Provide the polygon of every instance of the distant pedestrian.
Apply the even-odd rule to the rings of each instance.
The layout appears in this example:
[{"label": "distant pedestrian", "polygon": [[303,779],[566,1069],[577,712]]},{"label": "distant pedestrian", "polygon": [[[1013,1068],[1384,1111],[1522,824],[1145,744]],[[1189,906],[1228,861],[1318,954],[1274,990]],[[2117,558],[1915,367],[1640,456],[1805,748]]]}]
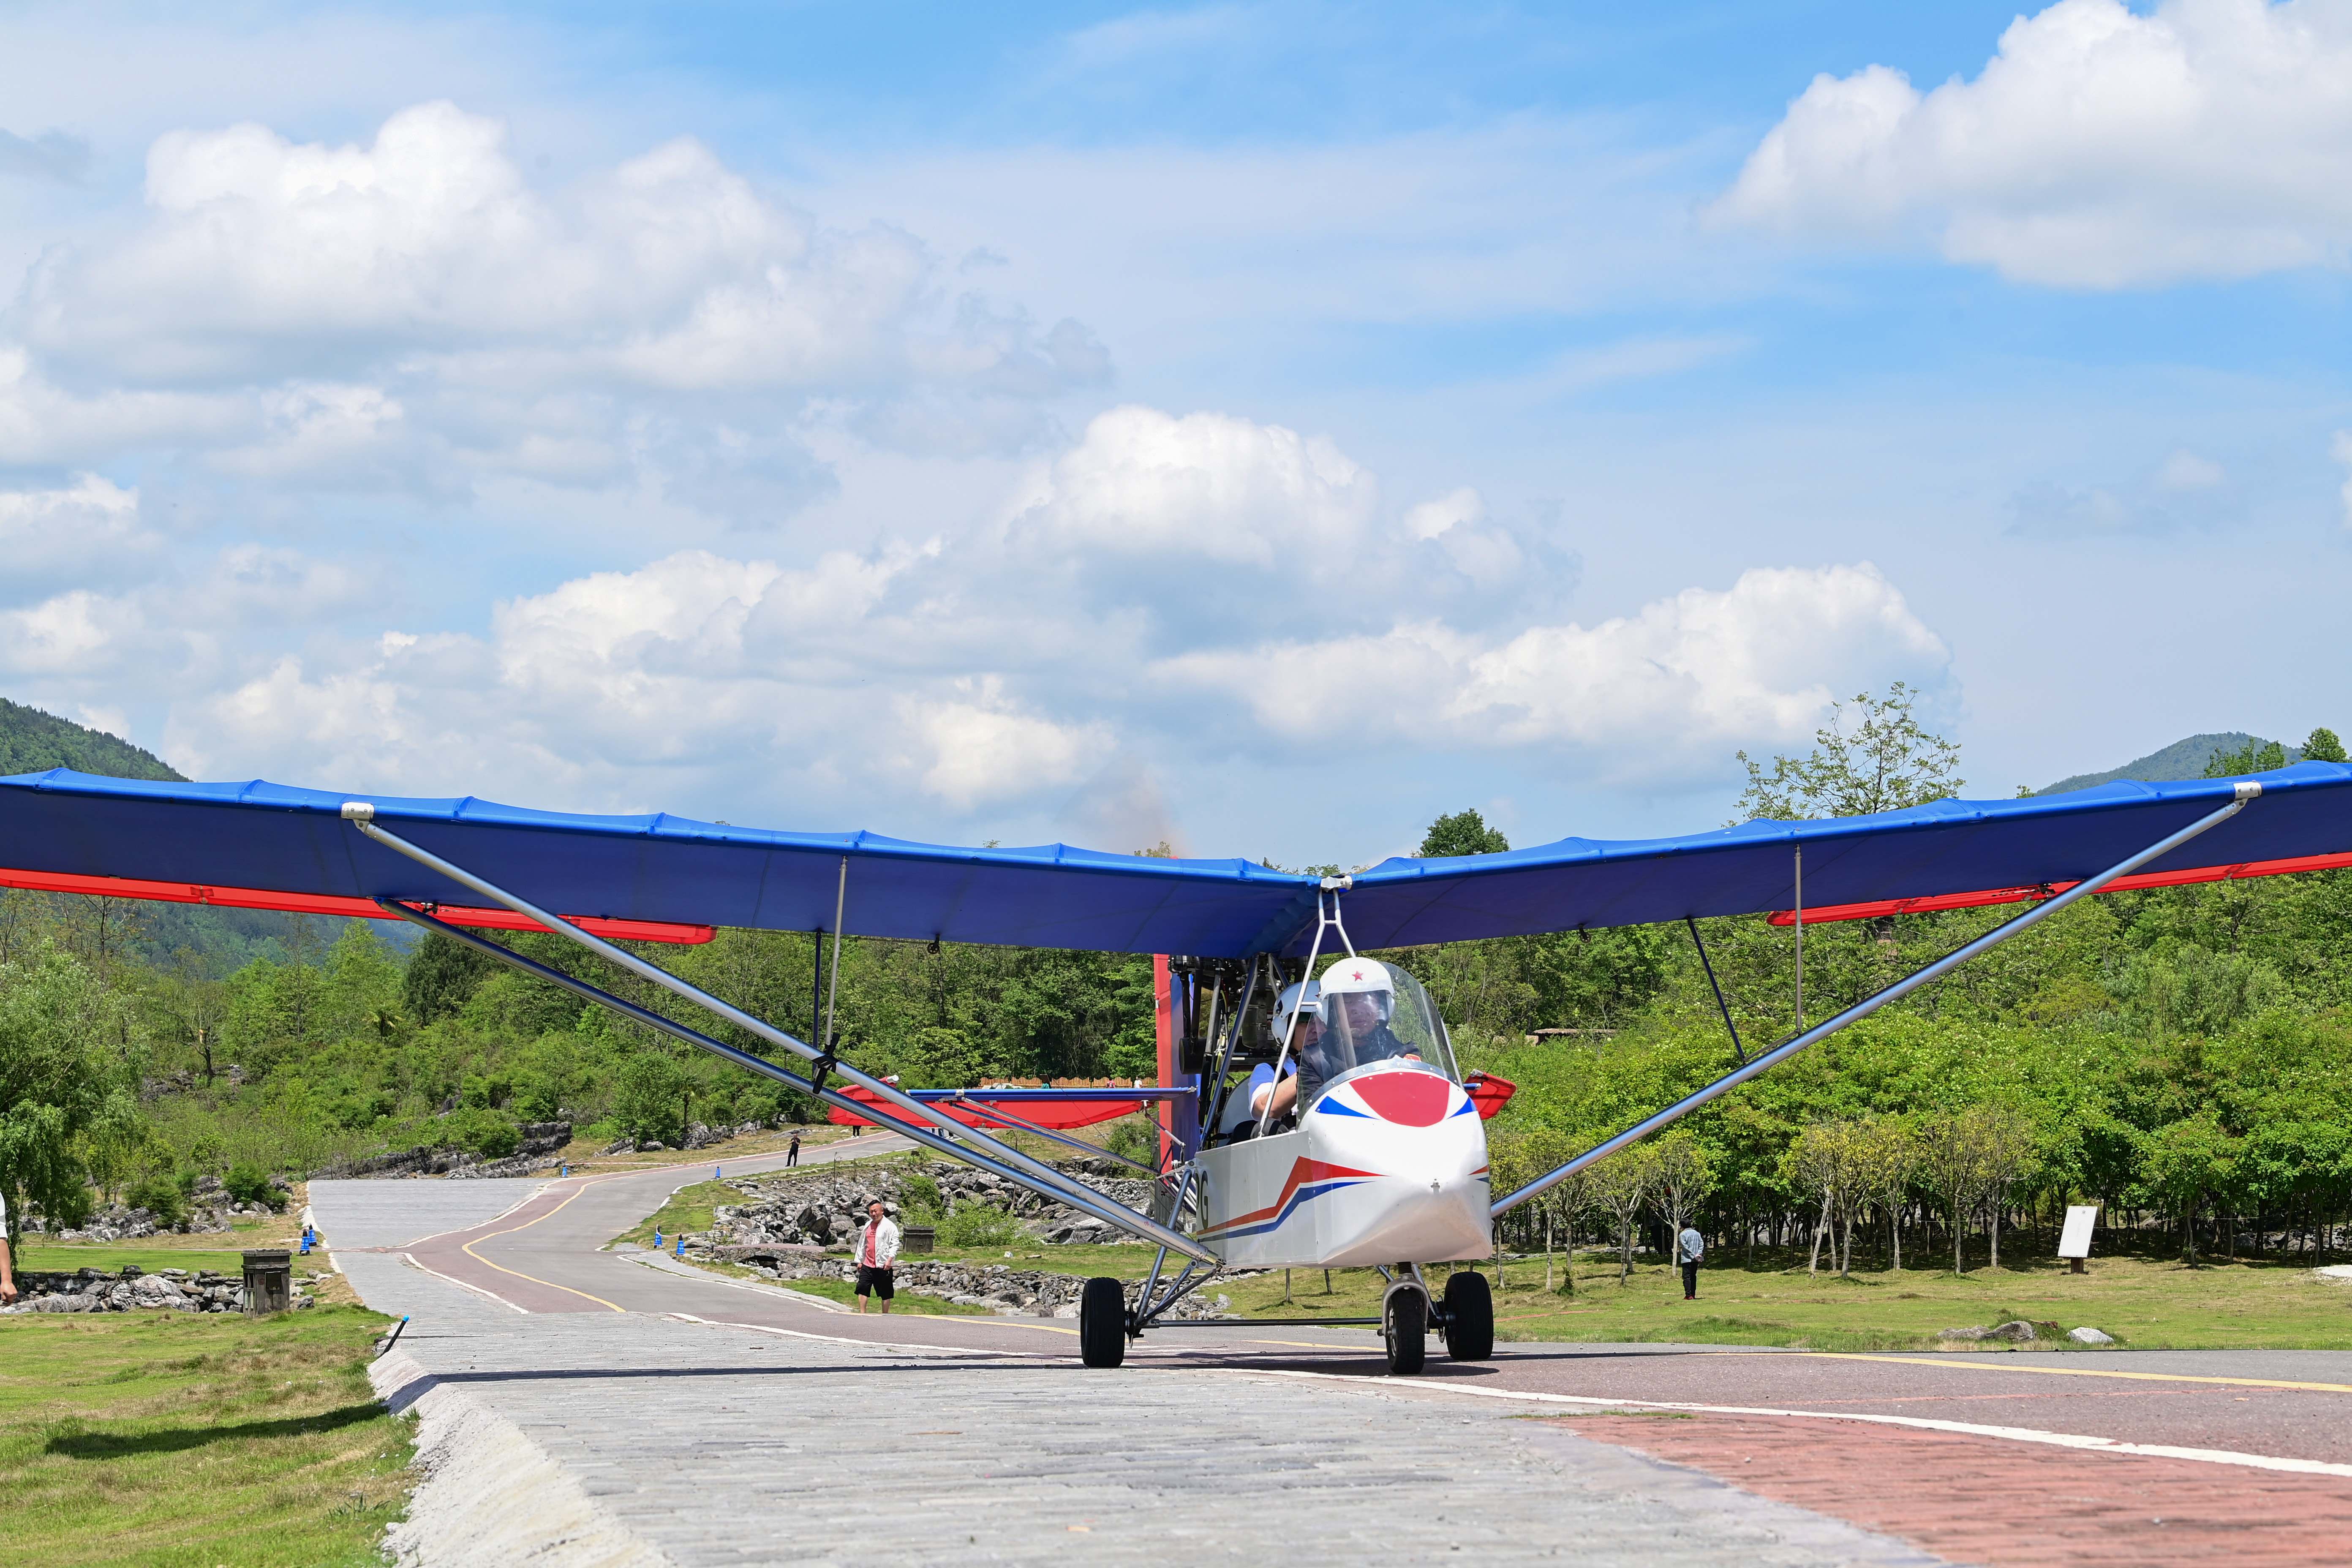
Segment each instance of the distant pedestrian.
[{"label": "distant pedestrian", "polygon": [[1696,1300],[1697,1275],[1705,1247],[1703,1237],[1695,1226],[1685,1226],[1677,1237],[1676,1254],[1680,1264],[1685,1300]]},{"label": "distant pedestrian", "polygon": [[868,1221],[861,1231],[856,1252],[856,1275],[855,1289],[861,1315],[866,1311],[869,1294],[879,1300],[878,1312],[887,1315],[894,1294],[894,1264],[899,1243],[899,1227],[887,1217],[884,1203],[879,1198],[868,1203]]},{"label": "distant pedestrian", "polygon": [[5,1196],[0,1196],[0,1304],[11,1303],[16,1300],[18,1292],[13,1275],[12,1257],[7,1239],[7,1213]]},{"label": "distant pedestrian", "polygon": [[791,1134],[788,1144],[787,1154],[787,1168],[796,1167],[799,1160],[801,1146],[801,1133],[796,1128]]}]

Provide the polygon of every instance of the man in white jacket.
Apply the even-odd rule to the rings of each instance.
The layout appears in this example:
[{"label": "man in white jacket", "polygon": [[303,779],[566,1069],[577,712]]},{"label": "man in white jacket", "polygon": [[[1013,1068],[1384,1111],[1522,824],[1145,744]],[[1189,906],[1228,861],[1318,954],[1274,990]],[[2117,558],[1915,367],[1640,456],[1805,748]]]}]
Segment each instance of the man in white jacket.
[{"label": "man in white jacket", "polygon": [[856,1273],[855,1291],[860,1314],[866,1312],[869,1295],[879,1300],[878,1312],[887,1315],[894,1294],[894,1263],[899,1242],[899,1228],[887,1215],[883,1201],[877,1199],[868,1205],[868,1221],[860,1233],[856,1249]]}]

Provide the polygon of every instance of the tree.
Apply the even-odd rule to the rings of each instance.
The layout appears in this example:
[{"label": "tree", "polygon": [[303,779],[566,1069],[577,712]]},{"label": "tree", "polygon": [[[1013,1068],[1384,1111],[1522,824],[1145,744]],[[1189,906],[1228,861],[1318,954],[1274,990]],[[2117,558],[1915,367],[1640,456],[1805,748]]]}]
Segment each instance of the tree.
[{"label": "tree", "polygon": [[1958,774],[1959,748],[1923,727],[1912,714],[1918,695],[1897,680],[1882,699],[1860,692],[1847,703],[1833,704],[1831,723],[1816,731],[1816,749],[1807,757],[1775,756],[1769,770],[1741,752],[1736,754],[1748,774],[1734,823],[1758,818],[1789,820],[1852,816],[1902,809],[1955,795],[1966,783]]},{"label": "tree", "polygon": [[2336,732],[2326,727],[2314,728],[2301,747],[2302,760],[2338,763],[2352,761]]},{"label": "tree", "polygon": [[1784,1167],[1790,1180],[1816,1196],[1818,1207],[1808,1274],[1817,1274],[1821,1244],[1825,1236],[1830,1240],[1833,1263],[1840,1260],[1839,1230],[1842,1223],[1845,1236],[1840,1275],[1850,1273],[1852,1220],[1856,1207],[1866,1194],[1856,1125],[1846,1121],[1824,1121],[1805,1128],[1785,1157]]},{"label": "tree", "polygon": [[1630,1276],[1634,1227],[1648,1200],[1656,1177],[1654,1156],[1650,1145],[1637,1144],[1587,1168],[1591,1200],[1615,1222],[1621,1249],[1621,1286]]},{"label": "tree", "polygon": [[2036,1142],[2031,1122],[2012,1106],[1990,1104],[1977,1108],[1978,1138],[1982,1168],[1982,1191],[1987,1212],[1989,1241],[1989,1267],[1998,1268],[2000,1237],[2003,1211],[2014,1186],[2025,1174],[2036,1152]]},{"label": "tree", "polygon": [[2204,776],[2210,778],[2232,777],[2283,768],[2287,765],[2284,749],[2279,742],[2250,739],[2244,746],[2232,751],[2217,750],[2208,762]]},{"label": "tree", "polygon": [[2182,1226],[2183,1260],[2193,1267],[2197,1263],[2196,1216],[2206,1201],[2225,1192],[2234,1183],[2242,1142],[2226,1131],[2210,1108],[2155,1131],[2143,1140],[2142,1162],[2147,1185],[2178,1213]]},{"label": "tree", "polygon": [[8,1200],[8,1238],[16,1244],[26,1203],[51,1218],[85,1212],[86,1155],[93,1142],[111,1151],[136,1142],[140,1130],[135,1059],[121,1045],[131,1030],[127,1006],[87,966],[64,951],[50,946],[0,969],[0,1194]]},{"label": "tree", "polygon": [[625,1135],[641,1141],[660,1142],[674,1147],[683,1144],[685,1129],[685,1097],[690,1083],[679,1065],[660,1048],[645,1048],[631,1056],[616,1074],[613,1117]]},{"label": "tree", "polygon": [[1710,1151],[1685,1128],[1675,1128],[1658,1140],[1652,1149],[1653,1181],[1651,1201],[1670,1236],[1677,1237],[1714,1184],[1715,1162]]},{"label": "tree", "polygon": [[1901,1271],[1900,1219],[1910,1184],[1917,1173],[1919,1156],[1911,1131],[1901,1120],[1893,1117],[1874,1115],[1864,1118],[1855,1149],[1859,1184],[1869,1201],[1885,1211],[1889,1225],[1891,1266],[1894,1271]]},{"label": "tree", "polygon": [[1972,1120],[1962,1111],[1930,1118],[1919,1126],[1919,1145],[1922,1174],[1943,1202],[1951,1223],[1954,1272],[1964,1273],[1962,1245],[1967,1215],[1973,1212],[1982,1180],[1983,1161]]},{"label": "tree", "polygon": [[1487,826],[1477,810],[1469,807],[1460,812],[1438,816],[1429,829],[1417,854],[1422,858],[1460,857],[1505,852],[1510,847],[1507,838],[1499,830]]}]

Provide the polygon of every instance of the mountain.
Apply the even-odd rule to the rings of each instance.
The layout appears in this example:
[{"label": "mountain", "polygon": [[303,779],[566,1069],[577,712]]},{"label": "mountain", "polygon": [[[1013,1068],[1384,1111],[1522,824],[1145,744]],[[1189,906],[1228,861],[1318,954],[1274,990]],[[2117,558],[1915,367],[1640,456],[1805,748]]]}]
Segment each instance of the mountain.
[{"label": "mountain", "polygon": [[[215,977],[226,975],[252,959],[264,956],[281,962],[304,946],[305,923],[311,944],[331,944],[340,931],[341,921],[271,912],[156,902],[138,904],[135,945],[150,962],[168,968],[173,955],[185,951],[201,972]],[[0,698],[0,777],[61,767],[109,776],[185,783],[184,777],[150,752],[118,738]],[[406,949],[411,926],[386,921],[377,929],[394,946]]]},{"label": "mountain", "polygon": [[[2205,775],[2205,768],[2217,752],[2273,743],[2245,732],[2231,731],[2194,734],[2114,770],[2070,776],[2035,793],[2052,795],[2083,789],[2120,779],[2151,782],[2200,779]],[[2288,764],[2302,759],[2299,747],[2284,747]]]},{"label": "mountain", "polygon": [[104,732],[91,730],[32,708],[0,699],[0,777],[62,767],[100,775],[172,782],[185,782],[184,776],[146,751]]}]

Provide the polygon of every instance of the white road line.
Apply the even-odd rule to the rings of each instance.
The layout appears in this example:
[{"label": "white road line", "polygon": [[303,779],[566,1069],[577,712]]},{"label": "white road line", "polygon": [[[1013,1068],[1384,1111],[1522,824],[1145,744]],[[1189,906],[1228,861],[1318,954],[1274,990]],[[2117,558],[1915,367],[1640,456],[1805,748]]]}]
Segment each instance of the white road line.
[{"label": "white road line", "polygon": [[1633,1408],[1703,1414],[1847,1421],[1989,1437],[2099,1452],[2171,1458],[2292,1473],[2352,1478],[2352,1464],[2294,1458],[2228,1450],[2127,1442],[2107,1437],[1928,1418],[1829,1411],[1735,1406],[1497,1390],[1424,1379],[1390,1377],[1374,1380],[1354,1375],[1278,1369],[1251,1369],[1248,1374],[1349,1383],[1370,1388],[1405,1387],[1472,1397],[1601,1408]]},{"label": "white road line", "polygon": [[434,1278],[488,1299],[521,1315],[530,1315],[527,1309],[486,1289],[442,1273],[420,1263],[410,1254],[404,1251],[398,1255],[411,1267]]}]

